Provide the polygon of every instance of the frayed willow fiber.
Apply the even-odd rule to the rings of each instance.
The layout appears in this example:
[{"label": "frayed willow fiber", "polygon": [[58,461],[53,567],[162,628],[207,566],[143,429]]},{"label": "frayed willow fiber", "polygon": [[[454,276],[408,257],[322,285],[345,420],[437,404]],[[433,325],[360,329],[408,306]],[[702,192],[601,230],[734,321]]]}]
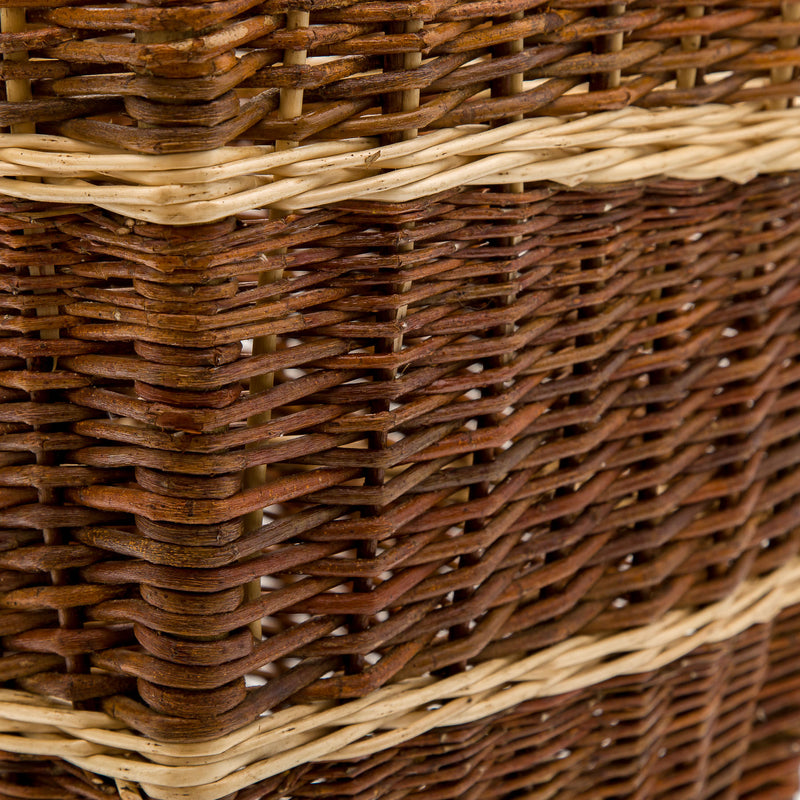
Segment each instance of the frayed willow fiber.
[{"label": "frayed willow fiber", "polygon": [[689,799],[788,800],[797,784],[800,597],[795,590],[800,541],[800,165],[797,160],[800,3],[766,0],[696,3],[503,0],[360,2],[63,5],[50,0],[23,8],[1,3],[0,196],[0,661],[0,796],[63,800],[150,797],[156,800],[488,800]]}]

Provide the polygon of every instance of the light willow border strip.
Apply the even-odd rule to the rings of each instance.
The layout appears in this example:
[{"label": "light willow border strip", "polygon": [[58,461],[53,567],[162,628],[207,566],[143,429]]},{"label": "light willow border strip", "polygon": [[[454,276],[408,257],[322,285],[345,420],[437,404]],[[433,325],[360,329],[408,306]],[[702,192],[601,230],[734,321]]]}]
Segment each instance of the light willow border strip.
[{"label": "light willow border strip", "polygon": [[160,743],[138,736],[104,713],[80,711],[21,692],[0,690],[0,750],[33,755],[57,757],[126,785],[136,784],[155,800],[214,800],[304,763],[358,758],[386,750],[434,728],[480,720],[529,700],[581,690],[620,676],[650,672],[677,661],[704,644],[727,641],[752,626],[773,620],[783,609],[800,603],[800,556],[768,576],[742,584],[727,599],[697,611],[674,610],[652,625],[608,636],[578,636],[528,657],[496,659],[445,679],[421,678],[386,687],[365,698],[338,705],[320,704],[294,706],[261,719],[235,733],[210,742],[183,745]]},{"label": "light willow border strip", "polygon": [[427,133],[412,140],[381,147],[370,139],[318,142],[279,152],[268,146],[225,147],[206,152],[152,156],[99,147],[71,139],[33,134],[0,134],[0,193],[27,200],[99,206],[134,219],[170,225],[198,224],[257,209],[298,210],[346,200],[410,201],[463,185],[499,185],[525,181],[551,180],[571,187],[583,183],[610,184],[661,176],[697,180],[722,177],[742,184],[759,174],[800,169],[800,108],[765,111],[753,104],[711,105],[656,111],[632,108],[571,118],[544,117],[513,122],[499,127],[466,126]]}]

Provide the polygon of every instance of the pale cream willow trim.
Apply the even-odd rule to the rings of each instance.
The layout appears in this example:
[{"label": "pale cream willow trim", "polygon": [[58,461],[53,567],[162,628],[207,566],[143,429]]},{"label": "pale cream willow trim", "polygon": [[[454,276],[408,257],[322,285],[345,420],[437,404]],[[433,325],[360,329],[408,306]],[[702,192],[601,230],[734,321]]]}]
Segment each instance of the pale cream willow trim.
[{"label": "pale cream willow trim", "polygon": [[496,185],[548,179],[568,186],[615,183],[660,176],[697,180],[723,177],[743,184],[760,173],[800,170],[800,108],[765,111],[753,104],[711,105],[655,111],[631,108],[571,118],[540,117],[491,128],[475,125],[430,132],[409,141],[381,147],[372,139],[320,142],[277,152],[270,146],[225,147],[199,153],[143,155],[45,135],[0,134],[0,193],[22,199],[69,204],[92,204],[136,219],[170,225],[198,224],[257,209],[297,210],[352,199],[406,202],[464,185]]},{"label": "pale cream willow trim", "polygon": [[771,575],[744,583],[727,599],[697,611],[674,610],[652,625],[608,636],[578,636],[528,657],[496,659],[444,679],[420,678],[385,687],[362,699],[338,705],[322,704],[294,706],[263,718],[234,733],[209,742],[183,745],[159,743],[126,731],[120,723],[102,712],[77,711],[23,692],[0,690],[0,751],[60,757],[91,772],[116,780],[127,798],[134,798],[138,786],[156,800],[214,800],[304,763],[358,758],[389,749],[431,729],[479,720],[529,700],[584,689],[613,678],[650,672],[675,662],[704,644],[726,641],[755,624],[770,622],[784,609],[800,603],[800,560],[798,556]]}]

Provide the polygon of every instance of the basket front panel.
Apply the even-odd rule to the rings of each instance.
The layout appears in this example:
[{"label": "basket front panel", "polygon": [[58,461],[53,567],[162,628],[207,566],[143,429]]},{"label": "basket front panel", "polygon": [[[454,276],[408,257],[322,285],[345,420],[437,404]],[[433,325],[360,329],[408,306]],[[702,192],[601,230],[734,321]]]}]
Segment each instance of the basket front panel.
[{"label": "basket front panel", "polygon": [[[91,211],[56,218],[63,251],[75,254],[63,298],[65,337],[74,351],[57,360],[71,384],[63,391],[72,415],[53,430],[72,437],[58,454],[63,496],[75,513],[60,535],[75,562],[64,562],[79,600],[64,599],[52,588],[8,595],[30,610],[6,641],[8,665],[34,651],[62,670],[61,628],[80,630],[90,660],[69,669],[93,674],[106,708],[148,734],[169,738],[204,738],[235,729],[286,701],[358,697],[397,679],[430,674],[442,676],[489,658],[533,652],[579,634],[609,633],[649,624],[671,609],[716,603],[746,579],[768,574],[797,554],[796,475],[797,230],[800,183],[778,176],[735,187],[724,181],[697,184],[671,181],[578,192],[542,185],[521,194],[464,190],[401,206],[356,203],[274,220],[257,215],[174,231]],[[31,547],[51,542],[43,521],[47,502],[27,492],[0,516],[11,541],[17,526],[28,524]],[[18,586],[47,586],[52,579],[13,549],[3,563]],[[18,362],[14,380],[33,380],[41,365]],[[71,621],[53,616],[72,602],[84,609]],[[36,690],[38,678],[12,673],[19,686]]]}]

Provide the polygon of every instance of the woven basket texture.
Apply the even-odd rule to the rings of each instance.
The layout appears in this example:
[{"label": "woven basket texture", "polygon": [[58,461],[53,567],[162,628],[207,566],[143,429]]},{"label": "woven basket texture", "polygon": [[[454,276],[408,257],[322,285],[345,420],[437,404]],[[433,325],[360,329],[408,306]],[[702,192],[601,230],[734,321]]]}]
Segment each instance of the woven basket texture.
[{"label": "woven basket texture", "polygon": [[[701,647],[685,659],[654,672],[612,680],[586,690],[527,703],[477,723],[443,728],[417,737],[403,745],[360,760],[305,764],[231,795],[231,800],[261,800],[351,798],[474,800],[481,798],[527,798],[531,800],[588,800],[592,798],[651,798],[655,800],[695,800],[726,797],[753,800],[788,800],[797,781],[798,741],[784,732],[796,725],[800,710],[797,688],[800,677],[795,645],[800,629],[800,606],[787,610],[772,624],[756,626],[729,641]],[[91,774],[65,763],[43,762],[33,757],[16,757],[0,763],[5,780],[0,782],[0,796],[53,800],[107,800],[119,797],[115,790]]]},{"label": "woven basket texture", "polygon": [[[789,98],[800,92],[792,71],[797,63],[797,20],[783,14],[780,0],[711,1],[701,5],[661,0],[636,0],[626,3],[597,0],[302,0],[222,0],[204,5],[174,5],[169,2],[75,5],[56,0],[29,0],[27,29],[2,35],[3,53],[34,57],[2,64],[3,80],[33,79],[33,99],[0,105],[0,125],[35,122],[39,132],[54,132],[143,152],[202,150],[223,145],[246,133],[248,139],[267,142],[383,135],[390,140],[403,132],[507,120],[522,114],[567,114],[618,108],[633,103],[647,107],[696,105],[700,103]],[[280,91],[304,90],[302,111],[288,120],[280,114]],[[287,25],[287,8],[311,14],[308,26]],[[422,92],[420,103],[408,107],[408,92]],[[527,84],[520,90],[513,77],[523,75]]]},{"label": "woven basket texture", "polygon": [[[0,673],[6,687],[108,713],[135,732],[166,743],[204,742],[239,730],[267,713],[298,704],[343,702],[420,675],[443,678],[498,658],[534,653],[577,636],[608,636],[723,600],[745,582],[766,577],[800,554],[800,171],[747,181],[665,179],[572,188],[544,181],[454,188],[404,203],[352,200],[282,214],[265,207],[197,225],[162,226],[86,205],[0,198]],[[305,142],[370,137],[381,147],[455,126],[609,110],[760,102],[780,110],[800,95],[800,4],[760,0],[703,3],[509,0],[344,0],[97,3],[27,2],[2,5],[0,127],[11,133],[55,134],[141,153],[169,154],[257,143],[286,149]],[[800,722],[800,609],[705,646],[667,667],[523,704],[484,720],[439,728],[361,760],[304,764],[230,795],[231,800],[662,799],[788,800],[796,784]],[[136,797],[65,761],[10,754],[0,756],[0,800]]]},{"label": "woven basket texture", "polygon": [[[800,419],[798,382],[800,176],[760,178],[747,184],[668,182],[584,192],[544,187],[522,194],[463,192],[400,207],[359,204],[274,221],[251,219],[178,230],[135,224],[87,209],[56,209],[30,220],[18,202],[4,207],[3,302],[3,467],[4,673],[22,688],[79,701],[106,697],[112,712],[145,734],[170,739],[208,738],[237,729],[282,701],[358,697],[393,679],[459,668],[470,662],[546,647],[578,633],[610,632],[648,623],[672,608],[720,601],[743,579],[767,573],[800,551],[797,510]],[[246,339],[267,333],[281,338],[273,353],[252,353]],[[55,275],[20,275],[18,261],[57,265]],[[245,531],[245,514],[266,506],[264,524]],[[285,268],[282,279],[258,287],[259,270]],[[271,374],[274,384],[250,396],[247,380]],[[267,465],[261,485],[245,487],[246,470]],[[246,626],[262,619],[263,640],[255,644]],[[244,595],[257,576],[267,576],[257,596]],[[31,313],[46,302],[59,316]],[[264,242],[285,252],[264,256]]]}]

